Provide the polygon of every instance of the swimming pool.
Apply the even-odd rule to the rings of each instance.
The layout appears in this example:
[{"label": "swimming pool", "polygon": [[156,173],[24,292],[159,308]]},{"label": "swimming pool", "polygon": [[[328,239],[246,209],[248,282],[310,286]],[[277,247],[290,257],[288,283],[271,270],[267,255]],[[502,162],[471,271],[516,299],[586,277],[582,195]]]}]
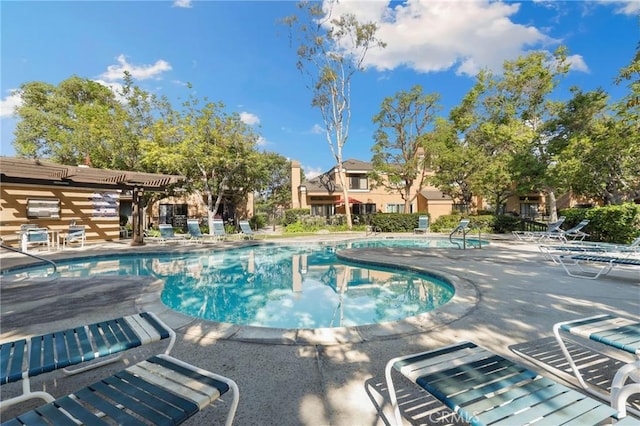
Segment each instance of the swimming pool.
[{"label": "swimming pool", "polygon": [[[158,252],[145,254],[102,256],[59,262],[59,274],[64,277],[112,275],[133,275],[154,276],[164,281],[164,289],[161,295],[162,302],[171,309],[193,317],[233,324],[281,328],[329,328],[384,323],[431,311],[448,302],[454,295],[453,286],[443,278],[430,274],[421,274],[405,270],[358,265],[338,260],[335,252],[345,248],[388,247],[452,247],[444,239],[405,239],[365,240],[331,244],[269,244],[226,250],[197,251],[174,253]],[[44,274],[46,267],[15,271],[15,278]]]}]

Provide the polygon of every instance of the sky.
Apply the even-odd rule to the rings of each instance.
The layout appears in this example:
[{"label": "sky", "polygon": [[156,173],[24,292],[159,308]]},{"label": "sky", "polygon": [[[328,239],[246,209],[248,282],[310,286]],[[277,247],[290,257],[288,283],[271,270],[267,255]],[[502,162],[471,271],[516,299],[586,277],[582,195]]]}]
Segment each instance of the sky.
[{"label": "sky", "polygon": [[[229,112],[237,112],[260,136],[260,148],[300,162],[308,178],[330,169],[336,164],[328,145],[320,112],[312,107],[308,78],[296,68],[296,52],[290,43],[288,29],[280,21],[298,12],[294,1],[0,1],[0,115],[1,155],[14,156],[13,133],[17,121],[12,111],[20,103],[19,87],[26,82],[41,81],[55,85],[74,75],[118,88],[125,70],[131,73],[135,84],[148,92],[167,97],[176,109],[189,97],[188,83],[197,98],[224,103]],[[613,83],[619,70],[630,63],[640,38],[640,1],[524,1],[516,2],[457,0],[355,1],[341,0],[335,13],[353,13],[360,22],[376,22],[379,36],[387,48],[368,51],[365,71],[355,75],[352,81],[351,123],[343,157],[371,161],[376,126],[371,119],[380,111],[382,100],[419,84],[425,94],[435,93],[440,95],[441,117],[458,104],[473,84],[477,71],[486,68],[499,73],[505,60],[513,60],[532,51],[553,51],[560,46],[567,46],[572,68],[554,96],[558,99],[568,99],[568,88],[575,85],[586,91],[603,87],[614,101],[623,97],[624,88]]]}]

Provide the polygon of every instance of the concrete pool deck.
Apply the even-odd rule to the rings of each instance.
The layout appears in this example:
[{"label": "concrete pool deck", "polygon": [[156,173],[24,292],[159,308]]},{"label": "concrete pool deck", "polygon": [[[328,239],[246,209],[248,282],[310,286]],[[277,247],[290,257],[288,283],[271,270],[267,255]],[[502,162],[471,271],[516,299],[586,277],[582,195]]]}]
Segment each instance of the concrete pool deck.
[{"label": "concrete pool deck", "polygon": [[[185,361],[231,378],[237,382],[240,389],[240,401],[235,425],[386,425],[392,418],[384,381],[384,367],[387,361],[396,356],[430,349],[462,340],[470,340],[561,382],[568,377],[552,365],[546,369],[517,354],[532,348],[548,347],[553,352],[552,325],[557,322],[602,313],[611,313],[632,318],[640,317],[640,275],[637,270],[618,268],[596,280],[572,278],[559,266],[546,259],[535,244],[516,241],[504,236],[490,236],[491,244],[479,250],[383,248],[353,250],[343,253],[352,260],[427,269],[451,278],[457,286],[455,300],[425,316],[387,324],[342,329],[300,330],[277,330],[235,326],[190,318],[164,307],[159,300],[162,283],[149,277],[90,277],[10,282],[4,279],[0,293],[0,342],[147,310],[152,311],[178,332],[177,343],[171,354]],[[122,368],[118,363],[79,375],[65,378],[56,372],[32,379],[33,389],[46,389],[56,396],[64,395]],[[46,254],[51,259],[119,252],[202,250],[200,246],[157,246],[131,247],[123,243],[110,243]],[[406,424],[449,424],[435,421],[436,414],[447,412],[427,396],[417,394],[407,406]],[[190,420],[187,425],[220,424],[229,402],[224,399]],[[132,351],[127,356],[127,362],[135,362],[161,349],[152,346]],[[24,262],[24,256],[2,253],[2,269]],[[3,420],[41,402],[37,401],[6,409],[2,414]],[[305,241],[353,238],[358,234],[304,237]],[[421,407],[429,416],[411,421],[410,406]],[[19,384],[2,386],[3,400],[19,390]],[[280,239],[267,242],[289,243],[301,239]],[[224,243],[228,248],[248,242]],[[404,392],[413,395],[413,387]]]}]

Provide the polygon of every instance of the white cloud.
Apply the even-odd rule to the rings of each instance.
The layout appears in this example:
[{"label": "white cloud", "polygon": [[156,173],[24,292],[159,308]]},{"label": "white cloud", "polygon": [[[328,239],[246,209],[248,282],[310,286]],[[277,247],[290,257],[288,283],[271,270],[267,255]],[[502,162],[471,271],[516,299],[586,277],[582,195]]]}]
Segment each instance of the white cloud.
[{"label": "white cloud", "polygon": [[192,7],[191,0],[175,0],[173,3],[173,7],[187,8],[191,8]]},{"label": "white cloud", "polygon": [[3,99],[0,99],[0,118],[11,117],[14,115],[14,110],[22,104],[22,99],[19,90],[13,89],[9,91],[9,95]]},{"label": "white cloud", "polygon": [[260,120],[258,116],[254,114],[247,112],[241,112],[240,114],[240,118],[242,122],[248,125],[252,125],[259,124]]},{"label": "white cloud", "polygon": [[377,36],[387,44],[386,49],[371,49],[367,54],[366,65],[381,71],[407,67],[419,72],[430,72],[445,71],[453,68],[459,74],[475,75],[483,67],[499,72],[505,60],[514,59],[531,48],[538,48],[558,42],[533,26],[515,23],[510,18],[519,11],[519,3],[494,2],[489,0],[463,1],[407,0],[401,3],[358,1],[342,1],[335,6],[334,15],[352,12],[360,22],[376,22],[379,28]]},{"label": "white cloud", "polygon": [[567,61],[569,62],[570,66],[570,70],[575,71],[579,71],[587,73],[589,72],[589,69],[582,56],[577,54],[575,55],[571,55],[567,57]]},{"label": "white cloud", "polygon": [[325,132],[325,128],[322,126],[318,124],[314,124],[312,127],[311,132],[313,134],[321,134]]},{"label": "white cloud", "polygon": [[120,83],[114,82],[107,82],[103,80],[98,79],[96,80],[92,80],[107,87],[113,92],[116,98],[119,102],[124,103],[126,102],[126,99],[121,95],[123,87],[124,86]]},{"label": "white cloud", "polygon": [[106,72],[100,75],[101,78],[107,81],[117,81],[122,79],[125,71],[129,72],[134,79],[143,80],[153,78],[158,78],[161,73],[172,70],[171,64],[161,59],[150,65],[133,65],[128,63],[125,55],[121,54],[116,59],[118,63],[117,65],[109,65]]},{"label": "white cloud", "polygon": [[600,3],[607,5],[614,5],[616,9],[615,8],[615,13],[619,14],[623,14],[632,16],[640,14],[640,2],[637,0],[624,0],[620,1],[612,0],[599,0]]},{"label": "white cloud", "polygon": [[256,142],[256,145],[262,147],[268,145],[268,141],[262,136],[259,136]]},{"label": "white cloud", "polygon": [[304,172],[305,178],[308,180],[318,176],[322,174],[325,170],[322,169],[317,167],[306,166],[302,166],[302,168]]}]

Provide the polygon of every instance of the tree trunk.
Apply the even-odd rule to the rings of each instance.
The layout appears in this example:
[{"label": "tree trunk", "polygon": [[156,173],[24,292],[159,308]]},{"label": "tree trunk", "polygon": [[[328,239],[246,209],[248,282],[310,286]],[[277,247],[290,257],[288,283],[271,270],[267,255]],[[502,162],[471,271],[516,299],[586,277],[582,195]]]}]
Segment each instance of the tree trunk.
[{"label": "tree trunk", "polygon": [[338,174],[340,183],[342,187],[343,198],[345,203],[345,211],[347,223],[347,227],[350,232],[352,229],[351,204],[349,201],[348,188],[346,181],[345,171],[344,170],[341,163],[337,166],[339,167]]},{"label": "tree trunk", "polygon": [[549,209],[550,217],[550,222],[555,222],[558,220],[557,209],[557,205],[555,193],[553,190],[548,190]]}]

